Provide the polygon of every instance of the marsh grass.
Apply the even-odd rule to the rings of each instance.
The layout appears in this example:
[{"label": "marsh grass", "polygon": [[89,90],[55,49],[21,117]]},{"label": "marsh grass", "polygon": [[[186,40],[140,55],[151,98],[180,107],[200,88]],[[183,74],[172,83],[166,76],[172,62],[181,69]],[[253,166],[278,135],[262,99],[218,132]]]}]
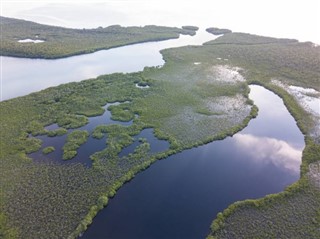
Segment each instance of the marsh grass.
[{"label": "marsh grass", "polygon": [[[17,57],[40,58],[60,58],[75,55],[91,53],[103,49],[108,49],[125,45],[143,42],[164,40],[178,38],[180,34],[194,35],[197,29],[194,27],[188,27],[180,28],[153,26],[153,25],[142,27],[123,27],[116,25],[103,28],[99,27],[95,29],[74,29],[38,24],[33,22],[10,18],[1,17],[1,40],[0,55]],[[25,39],[32,39],[43,40],[44,42],[39,44],[29,43],[19,43],[18,40]]]},{"label": "marsh grass", "polygon": [[[57,86],[26,96],[0,102],[1,181],[0,204],[1,209],[0,222],[2,235],[8,238],[74,238],[86,229],[98,211],[106,205],[109,197],[113,197],[118,189],[140,171],[145,169],[157,160],[192,147],[231,136],[246,126],[251,119],[257,115],[258,110],[248,98],[248,83],[259,83],[270,89],[283,98],[284,102],[305,135],[311,134],[309,124],[314,123],[294,99],[282,89],[272,85],[271,78],[278,77],[301,86],[318,88],[319,74],[317,52],[309,49],[309,44],[272,40],[272,43],[262,44],[266,39],[236,34],[226,34],[235,42],[223,44],[223,38],[218,38],[219,44],[211,43],[204,46],[189,46],[161,51],[166,62],[163,68],[146,68],[140,73],[103,75],[93,79]],[[102,139],[107,134],[107,148],[92,155],[93,163],[91,169],[76,163],[65,165],[33,162],[26,154],[40,149],[41,141],[28,136],[45,134],[53,136],[66,133],[66,129],[78,128],[88,123],[88,117],[104,114],[103,106],[107,103],[129,101],[110,108],[113,119],[127,121],[132,119],[132,125],[103,125],[96,127],[91,136]],[[118,156],[122,149],[133,142],[133,137],[146,128],[154,128],[155,137],[170,141],[170,148],[164,152],[152,154],[148,142],[142,142],[132,153],[125,157]],[[302,195],[304,198],[311,188],[303,177],[310,163],[319,160],[318,146],[310,136],[307,140],[301,169],[302,180],[298,187],[292,186],[289,191],[293,198]],[[231,66],[241,67],[245,82],[226,82],[216,80],[210,73],[215,65],[227,68]],[[68,158],[75,154],[76,150],[88,137],[88,133],[84,131],[76,131],[70,138],[65,146]],[[263,199],[266,212],[275,215],[268,208],[279,204],[278,212],[288,210],[285,197],[279,196]],[[233,222],[231,216],[236,210],[231,209],[227,214],[219,214],[218,221],[213,228],[212,236],[216,235]],[[141,82],[147,82],[151,87],[145,91],[134,86]],[[319,203],[319,198],[316,192],[307,195],[312,202]],[[56,123],[60,128],[51,133],[44,127]],[[272,233],[276,233],[282,221],[280,217],[275,223],[279,226],[272,227]],[[304,208],[303,204],[297,211],[296,223]],[[222,64],[218,57],[229,59],[228,65]],[[257,210],[252,205],[258,203],[250,202],[249,210]],[[242,44],[246,36],[250,44]],[[256,224],[252,229],[260,230]],[[303,229],[315,228],[309,225]],[[193,62],[202,62],[198,66]]]},{"label": "marsh grass", "polygon": [[205,44],[215,46],[211,49],[221,58],[228,57],[232,63],[244,69],[244,74],[249,84],[258,84],[272,91],[283,99],[285,105],[296,121],[299,128],[305,136],[306,147],[303,152],[300,180],[294,184],[287,187],[285,191],[281,193],[267,196],[261,199],[236,202],[217,215],[211,226],[211,232],[207,239],[220,238],[316,238],[320,237],[318,214],[318,210],[320,206],[320,193],[318,189],[311,185],[310,180],[307,176],[310,163],[319,162],[320,156],[320,148],[316,138],[312,138],[314,125],[317,124],[309,113],[299,105],[297,101],[284,89],[271,82],[273,78],[280,78],[285,83],[319,90],[320,75],[319,64],[320,66],[319,49],[313,50],[311,43],[299,43],[295,40],[285,39],[277,39],[247,34],[237,33],[233,34],[227,34],[214,41]]}]

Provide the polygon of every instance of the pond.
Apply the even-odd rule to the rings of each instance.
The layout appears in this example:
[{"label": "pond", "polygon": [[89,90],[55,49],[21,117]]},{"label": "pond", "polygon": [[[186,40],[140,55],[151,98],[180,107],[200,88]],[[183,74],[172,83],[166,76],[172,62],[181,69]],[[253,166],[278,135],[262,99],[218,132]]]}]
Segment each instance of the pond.
[{"label": "pond", "polygon": [[125,46],[106,50],[102,50],[94,53],[53,60],[6,57],[1,56],[2,82],[2,89],[1,100],[4,100],[24,95],[50,87],[65,83],[79,81],[90,78],[96,77],[103,74],[109,74],[117,72],[121,72],[125,73],[141,71],[147,66],[157,66],[165,64],[159,51],[166,48],[183,46],[188,45],[200,45],[203,43],[216,38],[214,35],[207,33],[204,29],[200,29],[195,36],[182,35],[177,39],[155,42],[150,42]]},{"label": "pond", "polygon": [[147,170],[140,173],[131,181],[120,188],[115,197],[109,201],[108,206],[99,213],[91,225],[81,238],[126,238],[135,239],[180,238],[205,238],[209,231],[210,224],[218,212],[223,211],[227,206],[236,201],[252,198],[259,198],[271,193],[281,192],[287,186],[298,180],[302,153],[304,146],[304,139],[294,120],[285,107],[281,99],[271,92],[259,86],[251,86],[250,97],[259,108],[258,117],[252,120],[246,128],[231,137],[182,152],[155,163]]}]

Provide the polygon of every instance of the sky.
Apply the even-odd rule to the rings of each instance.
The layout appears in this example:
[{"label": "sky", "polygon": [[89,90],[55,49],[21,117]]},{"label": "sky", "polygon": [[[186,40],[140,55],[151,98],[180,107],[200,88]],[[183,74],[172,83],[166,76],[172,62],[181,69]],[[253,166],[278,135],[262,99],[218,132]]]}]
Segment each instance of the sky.
[{"label": "sky", "polygon": [[213,0],[209,1],[201,0],[190,0],[178,1],[170,0],[114,1],[54,1],[36,0],[32,1],[24,0],[17,1],[13,0],[1,0],[1,15],[35,21],[46,24],[77,28],[89,28],[119,24],[124,26],[133,25],[148,25],[152,24],[172,26],[195,25],[202,27],[213,27],[228,28],[235,31],[275,37],[293,38],[303,41],[311,41],[320,44],[320,0],[269,0],[265,1],[247,0]]}]

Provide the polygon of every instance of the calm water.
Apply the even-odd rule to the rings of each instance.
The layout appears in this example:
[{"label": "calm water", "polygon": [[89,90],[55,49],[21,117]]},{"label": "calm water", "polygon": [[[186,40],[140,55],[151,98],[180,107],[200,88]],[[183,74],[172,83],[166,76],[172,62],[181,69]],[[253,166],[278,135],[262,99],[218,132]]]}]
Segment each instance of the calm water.
[{"label": "calm water", "polygon": [[[60,136],[53,137],[49,137],[45,135],[37,136],[37,138],[42,140],[42,146],[40,150],[36,152],[29,155],[32,158],[37,162],[43,162],[48,160],[53,162],[65,164],[74,163],[79,162],[89,167],[93,164],[89,156],[106,148],[106,135],[101,139],[96,139],[91,136],[92,131],[99,125],[120,124],[126,126],[131,125],[133,121],[125,122],[115,121],[111,119],[111,111],[107,110],[109,106],[121,104],[118,102],[113,103],[109,103],[104,106],[105,111],[102,115],[94,117],[90,117],[88,124],[84,126],[77,129],[78,130],[87,130],[90,134],[87,142],[80,146],[81,147],[77,150],[78,154],[71,160],[62,160],[63,151],[62,149],[66,141],[67,135],[75,129],[69,129],[67,134]],[[43,149],[50,146],[55,146],[55,151],[47,155],[42,154]],[[56,124],[46,127],[47,130],[54,130],[60,127]]]},{"label": "calm water", "polygon": [[4,100],[16,97],[21,96],[53,86],[56,86],[63,83],[78,81],[99,76],[99,75],[120,72],[128,73],[140,71],[147,66],[155,66],[162,65],[164,62],[159,51],[166,48],[188,45],[200,45],[205,42],[217,38],[213,35],[208,33],[203,29],[198,31],[195,36],[191,36],[181,35],[179,39],[167,40],[167,41],[143,43],[106,50],[99,51],[94,53],[53,60],[5,57],[1,56],[1,92],[1,100]]},{"label": "calm water", "polygon": [[140,145],[139,139],[142,138],[147,139],[147,140],[150,145],[150,152],[152,153],[156,153],[165,151],[169,149],[170,145],[168,141],[164,140],[160,140],[154,136],[154,131],[152,128],[148,128],[141,131],[138,135],[134,137],[136,139],[135,140],[132,144],[125,148],[120,152],[119,157],[122,157],[134,152],[135,148]]},{"label": "calm water", "polygon": [[[97,125],[104,125],[117,124],[125,126],[131,125],[132,121],[125,122],[117,121],[111,119],[111,113],[108,109],[109,106],[122,104],[119,102],[109,103],[104,106],[105,111],[102,115],[94,117],[90,117],[88,124],[76,129],[79,130],[87,130],[90,134],[87,141],[77,150],[77,155],[71,160],[62,160],[63,152],[63,147],[66,142],[67,135],[75,129],[69,129],[66,135],[53,137],[49,137],[45,135],[35,137],[42,140],[42,145],[40,150],[29,155],[34,161],[39,163],[44,162],[53,162],[62,164],[81,163],[91,168],[92,161],[89,157],[96,152],[101,151],[107,147],[107,138],[106,134],[102,139],[96,139],[91,136],[91,134]],[[122,150],[119,156],[122,157],[134,152],[135,148],[140,145],[139,139],[143,138],[147,140],[150,145],[150,153],[158,153],[169,149],[169,142],[157,139],[154,135],[154,131],[152,128],[148,128],[141,131],[138,135],[134,136],[134,142],[130,145]],[[43,149],[52,145],[56,150],[46,155],[42,154]],[[47,130],[54,130],[59,128],[58,124],[53,124],[46,127]]]},{"label": "calm water", "polygon": [[250,98],[254,100],[259,109],[259,114],[257,118],[252,120],[246,128],[232,137],[182,152],[155,163],[147,170],[137,175],[133,180],[122,187],[104,210],[100,212],[82,238],[142,239],[165,238],[204,238],[209,232],[209,227],[216,214],[235,201],[251,198],[258,198],[267,194],[279,192],[299,178],[299,169],[304,141],[301,133],[279,97],[267,90],[259,86],[251,86]]},{"label": "calm water", "polygon": [[[234,136],[177,154],[154,164],[147,170],[137,175],[133,180],[122,187],[104,210],[98,214],[93,223],[83,237],[96,239],[103,238],[141,239],[146,238],[203,238],[208,234],[210,224],[216,214],[235,201],[261,197],[267,194],[279,192],[299,178],[299,168],[301,160],[301,153],[304,146],[303,137],[292,118],[279,98],[270,92],[258,86],[251,86],[252,90],[250,96],[260,108],[259,116],[250,122],[249,126]],[[82,6],[54,4],[31,8],[29,1],[25,6],[19,2],[10,9],[17,9],[15,13],[10,14],[4,3],[5,16],[19,17],[57,25],[76,27],[96,27],[103,22],[107,25],[120,23],[126,25],[143,25],[151,22],[160,25],[183,25],[187,24],[203,26],[195,37],[182,36],[178,39],[160,42],[139,44],[102,51],[90,54],[55,60],[42,60],[1,57],[1,101],[23,95],[53,86],[115,72],[133,72],[142,70],[146,66],[155,66],[164,64],[159,50],[166,48],[194,44],[198,45],[215,38],[202,29],[213,26],[230,28],[234,30],[281,37],[291,37],[319,42],[314,33],[315,27],[305,28],[303,20],[309,24],[315,22],[306,17],[296,18],[301,13],[303,8],[290,2],[290,6],[297,10],[298,14],[292,11],[288,21],[282,21],[284,10],[274,11],[274,3],[269,6],[274,13],[271,19],[262,15],[270,13],[260,6],[261,2],[240,8],[246,4],[227,1],[223,6],[209,6],[180,4],[175,8],[169,8],[161,3],[145,3],[146,8],[112,7],[103,4],[90,9],[86,6]],[[66,163],[79,162],[91,166],[89,156],[94,152],[106,148],[106,135],[101,141],[89,137],[88,142],[80,147],[78,156]],[[152,152],[159,152],[167,149],[169,143],[155,139],[152,129],[145,129],[135,138],[135,142],[121,152],[120,157],[132,152],[139,144],[138,137],[145,137],[150,143]],[[55,145],[58,150],[48,155],[51,160],[59,160],[62,156],[62,147],[66,139],[66,135],[52,138],[41,136],[44,141],[43,147]],[[91,118],[90,123],[82,128],[90,131],[98,124],[121,123],[110,120],[110,112],[106,110],[105,115]],[[40,151],[32,155],[37,160],[43,157]],[[165,14],[157,14],[157,9],[166,10]],[[148,5],[154,6],[153,11],[148,11]],[[89,11],[91,17],[83,18]],[[283,3],[283,8],[287,9],[287,3]],[[301,32],[296,30],[300,23]],[[52,130],[57,126],[53,125],[48,128]],[[310,29],[310,34],[306,34],[306,29]],[[104,14],[108,9],[110,14]],[[298,24],[292,24],[296,19]],[[149,14],[136,14],[140,12]]]}]

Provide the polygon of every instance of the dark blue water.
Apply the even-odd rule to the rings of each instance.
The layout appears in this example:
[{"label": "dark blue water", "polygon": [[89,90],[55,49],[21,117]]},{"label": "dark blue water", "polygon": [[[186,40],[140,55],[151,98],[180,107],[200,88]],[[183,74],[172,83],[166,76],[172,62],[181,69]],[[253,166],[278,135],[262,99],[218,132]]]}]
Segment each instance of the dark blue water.
[{"label": "dark blue water", "polygon": [[160,140],[154,136],[154,131],[152,128],[148,128],[141,131],[138,135],[134,137],[136,139],[135,140],[132,144],[125,148],[120,152],[119,157],[127,156],[128,154],[133,153],[137,146],[138,147],[141,143],[140,141],[139,143],[139,139],[142,138],[146,139],[150,145],[150,153],[157,153],[165,151],[169,149],[170,145],[168,141],[164,140]]},{"label": "dark blue water", "polygon": [[299,178],[299,168],[301,161],[301,155],[304,144],[303,136],[297,127],[295,122],[284,106],[281,99],[270,91],[258,86],[251,86],[250,98],[254,100],[259,109],[259,114],[257,118],[252,120],[246,128],[232,137],[182,152],[157,162],[144,172],[140,173],[130,182],[124,185],[109,202],[108,206],[99,213],[82,238],[142,239],[199,238],[205,238],[209,231],[210,225],[216,214],[235,201],[262,197],[267,194],[279,192]]},{"label": "dark blue water", "polygon": [[[87,166],[87,167],[91,167],[92,163],[90,156],[96,152],[101,151],[107,147],[106,142],[106,135],[101,139],[96,139],[90,136],[86,142],[77,150],[78,154],[74,158],[70,160],[62,160],[63,153],[62,149],[66,141],[67,135],[75,129],[69,129],[67,134],[65,135],[53,137],[49,137],[45,135],[37,136],[37,138],[42,140],[42,146],[40,150],[36,152],[28,155],[32,158],[37,162],[45,162],[50,161],[63,164],[76,163],[81,163]],[[102,115],[88,118],[89,120],[88,124],[77,129],[78,130],[87,130],[91,134],[94,129],[99,125],[119,124],[121,125],[128,126],[132,124],[132,121],[124,122],[116,121],[111,119],[111,111],[107,110],[109,106],[121,104],[119,101],[114,103],[109,103],[104,106],[105,111]],[[42,154],[42,150],[49,146],[55,146],[55,151],[46,155]],[[55,130],[59,128],[58,124],[53,124],[46,127],[47,130]]]},{"label": "dark blue water", "polygon": [[[108,109],[108,107],[114,105],[118,105],[122,103],[120,102],[117,102],[113,103],[109,103],[107,104],[103,107],[105,111],[104,112],[102,115],[93,117],[89,117],[89,123],[82,127],[78,128],[80,130],[86,130],[90,132],[92,132],[96,126],[101,125],[118,124],[121,125],[128,126],[132,124],[132,120],[127,122],[117,121],[111,119],[111,113]],[[123,103],[127,103],[129,102],[125,102]]]},{"label": "dark blue water", "polygon": [[[42,135],[35,137],[42,140],[42,145],[39,151],[30,154],[28,155],[37,162],[46,162],[50,161],[62,164],[77,163],[81,163],[88,167],[92,167],[92,161],[89,157],[96,152],[101,151],[107,147],[107,138],[106,134],[102,139],[95,139],[90,135],[85,143],[80,146],[75,157],[70,160],[63,160],[63,146],[65,145],[67,136],[70,132],[74,131],[74,129],[69,129],[67,134],[61,136],[49,137],[45,135]],[[158,153],[169,149],[169,142],[165,140],[160,140],[154,136],[154,131],[152,128],[148,128],[141,131],[138,135],[134,136],[134,142],[130,145],[122,150],[118,157],[122,157],[134,152],[135,148],[140,145],[139,139],[142,138],[146,139],[150,145],[150,153]],[[128,126],[132,124],[133,120],[126,122],[116,121],[111,119],[111,113],[107,108],[111,105],[117,105],[121,102],[116,102],[114,103],[109,103],[104,106],[105,111],[102,115],[88,118],[89,122],[84,126],[76,129],[79,130],[87,130],[91,134],[96,127],[100,125],[119,124],[119,125]],[[55,149],[54,151],[46,155],[42,153],[43,149],[52,145]],[[53,124],[45,127],[48,130],[55,130],[59,128],[58,124]],[[134,116],[138,118],[138,115]]]}]

